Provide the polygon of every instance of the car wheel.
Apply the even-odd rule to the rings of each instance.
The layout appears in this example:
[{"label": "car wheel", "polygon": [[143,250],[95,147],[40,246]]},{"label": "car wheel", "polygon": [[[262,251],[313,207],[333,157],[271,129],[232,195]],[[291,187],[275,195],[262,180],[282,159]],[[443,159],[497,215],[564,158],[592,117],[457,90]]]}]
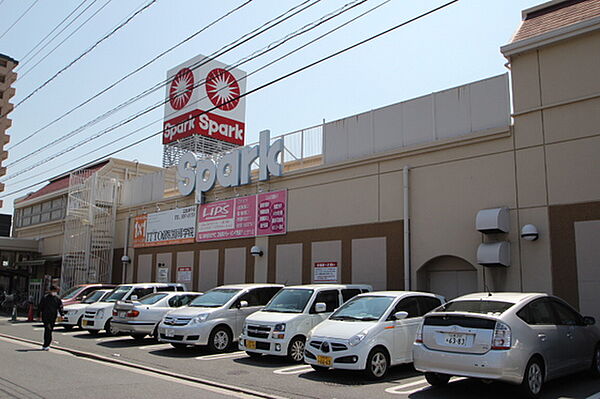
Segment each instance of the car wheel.
[{"label": "car wheel", "polygon": [[118,332],[117,332],[112,324],[111,319],[110,319],[106,321],[105,328],[104,328],[107,334],[108,335],[112,336],[117,335]]},{"label": "car wheel", "polygon": [[365,370],[368,377],[372,379],[382,379],[386,374],[388,370],[389,366],[389,360],[387,354],[384,350],[379,348],[374,348],[376,349],[372,350],[367,359],[366,368]]},{"label": "car wheel", "polygon": [[445,374],[426,372],[425,377],[428,383],[433,386],[436,387],[445,385],[449,382],[450,376]]},{"label": "car wheel", "polygon": [[290,361],[298,363],[303,362],[304,358],[305,339],[302,337],[296,337],[289,343],[287,356]]},{"label": "car wheel", "polygon": [[89,333],[93,335],[95,335],[99,334],[99,331],[101,330],[87,330],[88,332]]},{"label": "car wheel", "polygon": [[143,341],[146,335],[147,334],[131,334],[131,337],[136,341]]},{"label": "car wheel", "polygon": [[82,324],[82,320],[83,316],[81,316],[78,321],[77,324],[77,325],[79,329],[83,329]]},{"label": "car wheel", "polygon": [[315,371],[320,373],[328,371],[329,369],[328,367],[311,364],[311,366],[313,369]]},{"label": "car wheel", "polygon": [[170,343],[172,347],[173,346],[176,349],[183,349],[187,348],[187,344],[179,343]]},{"label": "car wheel", "polygon": [[598,344],[595,349],[593,357],[592,367],[591,370],[592,374],[596,377],[600,377],[600,344]]},{"label": "car wheel", "polygon": [[221,353],[226,351],[229,347],[231,343],[232,339],[231,333],[227,328],[223,327],[217,327],[212,331],[210,335],[208,344],[209,348],[212,352]]},{"label": "car wheel", "polygon": [[71,325],[63,325],[64,330],[67,331],[71,331],[73,328],[73,326]]},{"label": "car wheel", "polygon": [[248,351],[246,351],[246,353],[249,357],[254,359],[261,358],[262,356],[262,354],[260,353]]},{"label": "car wheel", "polygon": [[528,363],[526,367],[524,376],[522,384],[522,388],[527,397],[533,398],[537,398],[541,392],[544,380],[544,375],[542,362],[536,358],[532,358]]}]

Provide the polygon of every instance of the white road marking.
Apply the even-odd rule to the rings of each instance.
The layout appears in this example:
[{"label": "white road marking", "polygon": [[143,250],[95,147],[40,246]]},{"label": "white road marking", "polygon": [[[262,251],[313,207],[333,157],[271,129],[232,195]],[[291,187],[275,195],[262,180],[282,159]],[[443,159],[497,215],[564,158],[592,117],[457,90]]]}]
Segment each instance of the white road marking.
[{"label": "white road marking", "polygon": [[115,337],[117,336],[106,336],[104,337],[96,338],[95,341],[101,341],[99,342],[110,341],[131,340],[133,339],[129,336]]},{"label": "white road marking", "polygon": [[586,398],[587,399],[600,399],[600,392],[595,394],[594,394]]},{"label": "white road marking", "polygon": [[32,329],[35,331],[42,331],[45,329],[42,327],[33,327]]},{"label": "white road marking", "polygon": [[[385,389],[385,392],[392,394],[397,394],[406,395],[410,394],[415,393],[425,388],[430,387],[426,380],[423,378],[418,380]],[[455,382],[466,379],[465,377],[452,377],[449,382]],[[412,389],[411,387],[417,387]]]},{"label": "white road marking", "polygon": [[226,359],[233,358],[242,357],[246,356],[245,352],[241,351],[236,352],[220,354],[208,355],[196,357],[195,359],[200,360],[213,360]]},{"label": "white road marking", "polygon": [[140,346],[137,348],[142,350],[153,349],[166,349],[171,348],[173,347],[169,344],[153,344],[155,345]]},{"label": "white road marking", "polygon": [[62,330],[54,330],[54,332],[60,333],[63,335],[73,335],[83,333],[83,331],[81,330],[74,330],[70,331]]},{"label": "white road marking", "polygon": [[311,366],[307,365],[303,365],[293,366],[275,370],[274,369],[273,373],[281,375],[288,375],[299,374],[309,372],[313,370]]}]

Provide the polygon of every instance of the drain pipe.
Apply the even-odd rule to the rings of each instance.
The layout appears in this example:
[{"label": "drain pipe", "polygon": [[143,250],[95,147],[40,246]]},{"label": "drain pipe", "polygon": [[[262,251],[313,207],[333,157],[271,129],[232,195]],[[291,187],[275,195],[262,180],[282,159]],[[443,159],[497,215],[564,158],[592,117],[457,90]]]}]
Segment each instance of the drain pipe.
[{"label": "drain pipe", "polygon": [[[127,257],[130,259],[128,255],[129,251],[129,239],[130,229],[131,217],[131,213],[129,213],[126,219],[126,224],[124,240],[124,250],[123,257]],[[123,284],[126,283],[127,273],[127,267],[133,267],[131,261],[128,262],[122,262],[122,278],[121,280]]]},{"label": "drain pipe", "polygon": [[404,237],[403,241],[404,247],[404,290],[410,290],[411,286],[410,243],[410,226],[409,203],[409,166],[405,165],[403,168],[403,219]]}]

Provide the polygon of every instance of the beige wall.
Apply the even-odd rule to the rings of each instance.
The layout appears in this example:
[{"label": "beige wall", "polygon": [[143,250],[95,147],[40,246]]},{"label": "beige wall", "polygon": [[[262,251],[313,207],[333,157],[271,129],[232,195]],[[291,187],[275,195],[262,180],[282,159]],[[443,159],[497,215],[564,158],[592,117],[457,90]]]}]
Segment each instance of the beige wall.
[{"label": "beige wall", "polygon": [[213,249],[211,250],[203,250],[199,251],[199,264],[198,281],[197,286],[199,291],[203,292],[216,286],[218,282],[218,275],[219,253],[219,249]]},{"label": "beige wall", "polygon": [[276,246],[276,278],[275,282],[280,283],[285,283],[289,285],[302,284],[302,269],[303,243],[297,244],[284,244]]}]

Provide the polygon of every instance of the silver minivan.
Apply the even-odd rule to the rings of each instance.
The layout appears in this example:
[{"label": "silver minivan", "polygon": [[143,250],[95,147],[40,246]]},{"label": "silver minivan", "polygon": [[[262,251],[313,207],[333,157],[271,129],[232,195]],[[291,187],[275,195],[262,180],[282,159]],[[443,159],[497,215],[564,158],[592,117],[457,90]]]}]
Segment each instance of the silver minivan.
[{"label": "silver minivan", "polygon": [[483,380],[499,380],[521,385],[526,395],[530,397],[538,397],[545,381],[589,368],[600,377],[600,332],[593,317],[583,317],[564,301],[548,294],[532,293],[475,293],[456,298],[425,316],[413,347],[415,369],[424,372],[427,380],[431,385],[445,385],[451,376],[459,376],[479,378]]}]

